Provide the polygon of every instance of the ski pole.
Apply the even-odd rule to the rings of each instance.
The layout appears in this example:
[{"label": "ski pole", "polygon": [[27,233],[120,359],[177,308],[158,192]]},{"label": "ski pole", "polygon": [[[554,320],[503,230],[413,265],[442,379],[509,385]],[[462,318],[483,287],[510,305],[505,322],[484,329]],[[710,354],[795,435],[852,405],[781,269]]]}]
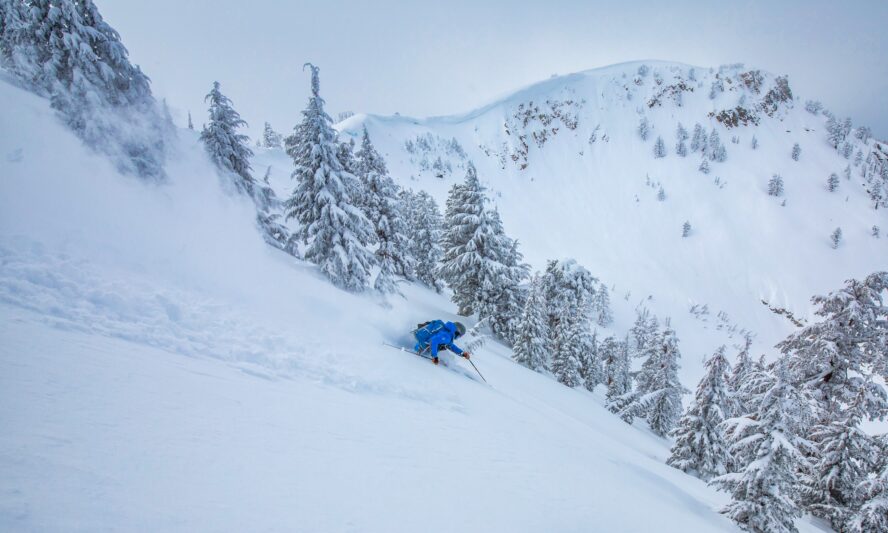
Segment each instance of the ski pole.
[{"label": "ski pole", "polygon": [[470,363],[485,383],[487,383],[486,379],[484,377],[477,368],[474,363],[471,359],[468,359]]}]

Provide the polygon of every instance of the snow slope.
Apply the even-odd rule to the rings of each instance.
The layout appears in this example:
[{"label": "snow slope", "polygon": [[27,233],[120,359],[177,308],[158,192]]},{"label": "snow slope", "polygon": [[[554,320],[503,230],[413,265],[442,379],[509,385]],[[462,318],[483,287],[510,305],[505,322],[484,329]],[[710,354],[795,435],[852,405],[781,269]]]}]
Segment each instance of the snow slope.
[{"label": "snow slope", "polygon": [[[474,359],[492,386],[479,383],[462,361],[450,360],[446,369],[382,346],[383,341],[402,343],[415,323],[433,316],[451,318],[452,305],[442,296],[411,285],[387,307],[371,297],[350,295],[334,288],[308,266],[266,246],[254,228],[252,205],[226,192],[193,133],[184,129],[168,170],[170,184],[152,187],[116,173],[106,160],[88,152],[53,116],[46,102],[0,81],[0,263],[0,529],[14,531],[611,531],[735,531],[733,524],[716,512],[727,497],[664,464],[668,443],[607,413],[598,396],[565,387],[512,363],[506,350],[493,343],[478,351]],[[554,235],[552,245],[533,241],[533,219],[520,223],[518,199],[512,207],[501,204],[509,229],[525,240],[525,252],[537,262],[568,236]],[[257,156],[256,175],[272,164],[272,181],[286,188],[286,156],[270,151]],[[571,196],[542,197],[543,188],[525,179],[526,196],[503,182],[503,198],[535,198],[553,207]],[[608,282],[625,283],[588,259],[580,256]],[[620,326],[632,317],[629,303],[618,309]],[[441,195],[444,184],[428,179],[427,183]]]},{"label": "snow slope", "polygon": [[[535,269],[543,269],[546,260],[573,257],[613,288],[617,319],[613,329],[620,336],[631,326],[636,306],[645,305],[661,318],[670,317],[681,341],[683,382],[693,385],[702,374],[702,362],[719,344],[740,345],[744,330],[755,335],[753,350],[766,354],[796,326],[764,305],[786,309],[799,319],[813,319],[810,296],[840,287],[844,280],[884,269],[888,263],[888,239],[871,237],[872,225],[888,228],[888,209],[873,210],[857,168],[826,143],[825,117],[806,112],[803,98],[778,103],[772,117],[757,108],[777,84],[775,76],[759,71],[757,92],[739,77],[752,70],[736,66],[713,70],[676,63],[649,61],[621,64],[545,80],[466,114],[422,119],[357,115],[338,125],[347,134],[357,136],[365,126],[402,186],[430,190],[442,204],[451,185],[463,179],[465,161],[473,160],[483,184],[489,187],[508,233],[520,240],[525,257]],[[679,157],[675,152],[675,131],[679,122],[692,134],[695,123],[718,132],[729,156],[725,162],[710,162],[710,174],[699,173],[700,153]],[[758,115],[759,124],[727,128],[708,114],[741,106]],[[767,183],[774,173],[783,176],[787,195],[780,199],[766,195]],[[850,163],[852,179],[841,178],[838,192],[827,192],[826,181],[832,171],[841,176]],[[643,142],[636,131],[642,115],[651,123],[651,136]],[[662,135],[669,155],[659,160],[653,156],[654,141]],[[829,235],[840,226],[845,239],[838,250],[831,249]],[[405,148],[422,136],[431,139],[428,150]],[[709,89],[718,78],[726,89],[710,100]],[[803,150],[799,162],[789,157],[796,141]],[[693,226],[691,237],[682,238],[682,225],[686,220]],[[690,314],[693,305],[708,307],[709,314]],[[453,171],[432,169],[437,157]],[[464,157],[450,148],[452,139],[463,149]],[[873,149],[873,140],[865,147],[859,142],[854,149]],[[656,199],[661,185],[667,199]],[[750,147],[754,135],[759,149]]]}]

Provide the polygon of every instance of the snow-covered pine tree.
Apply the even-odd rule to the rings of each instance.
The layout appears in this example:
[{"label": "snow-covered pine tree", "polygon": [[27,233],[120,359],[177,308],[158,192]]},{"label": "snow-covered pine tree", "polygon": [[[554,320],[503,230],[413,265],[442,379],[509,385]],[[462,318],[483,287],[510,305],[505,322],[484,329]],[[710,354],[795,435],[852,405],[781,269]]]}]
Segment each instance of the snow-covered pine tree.
[{"label": "snow-covered pine tree", "polygon": [[676,130],[676,154],[682,157],[686,156],[688,152],[685,142],[688,138],[688,133],[686,129],[679,123]]},{"label": "snow-covered pine tree", "polygon": [[505,234],[498,210],[485,209],[484,216],[490,229],[491,237],[486,243],[479,239],[471,243],[486,250],[488,261],[480,271],[481,275],[480,292],[477,297],[477,307],[480,319],[487,319],[491,330],[500,338],[511,344],[517,333],[517,324],[524,306],[526,295],[520,284],[528,276],[529,266],[520,262],[524,258],[518,250],[518,243]]},{"label": "snow-covered pine tree", "polygon": [[262,145],[267,148],[282,148],[282,136],[274,130],[268,122],[265,122],[262,137]]},{"label": "snow-covered pine tree", "polygon": [[743,385],[746,383],[754,369],[754,363],[750,354],[750,349],[752,341],[750,336],[746,335],[744,339],[744,344],[736,356],[736,362],[733,366],[728,382],[728,389],[730,393],[730,401],[729,410],[726,416],[731,417],[741,416],[750,412],[747,407],[743,392]]},{"label": "snow-covered pine tree", "polygon": [[850,520],[863,503],[857,489],[866,479],[868,473],[877,465],[881,450],[877,439],[860,429],[860,422],[866,415],[865,408],[867,389],[862,387],[850,408],[838,414],[828,423],[815,426],[808,435],[816,450],[812,457],[813,467],[803,478],[802,496],[805,507],[813,514],[829,521],[836,531],[846,531]]},{"label": "snow-covered pine tree", "polygon": [[654,433],[665,437],[674,427],[681,413],[681,395],[685,392],[678,379],[678,360],[680,356],[677,337],[667,322],[666,330],[652,339],[646,340],[644,351],[647,357],[636,377],[636,389],[623,397],[614,406],[619,408],[618,414],[629,423],[634,417],[645,416]]},{"label": "snow-covered pine tree", "polygon": [[214,82],[213,88],[204,100],[210,102],[209,113],[209,122],[204,126],[199,139],[204,143],[206,151],[218,169],[231,178],[235,190],[250,197],[255,205],[257,212],[256,221],[264,240],[270,245],[298,257],[299,251],[287,228],[280,222],[282,205],[273,190],[268,186],[256,182],[251,173],[250,157],[254,154],[247,146],[248,136],[237,133],[239,127],[247,125],[234,109],[230,100],[221,93],[219,82]]},{"label": "snow-covered pine tree", "polygon": [[720,138],[717,130],[713,128],[709,135],[708,139],[706,142],[707,150],[706,148],[707,154],[710,160],[716,160],[716,153],[721,145]]},{"label": "snow-covered pine tree", "polygon": [[4,65],[25,85],[40,95],[49,97],[53,107],[69,127],[90,147],[112,157],[119,170],[155,180],[163,180],[166,137],[172,130],[151,93],[149,80],[138,67],[131,64],[119,35],[103,18],[92,0],[33,0],[28,2],[5,0],[1,5],[0,16],[3,20],[0,38],[0,55]]},{"label": "snow-covered pine tree", "polygon": [[485,190],[478,179],[474,165],[470,162],[467,167],[466,177],[463,183],[453,185],[450,190],[446,204],[442,242],[444,255],[437,274],[453,291],[452,299],[458,306],[458,313],[463,316],[469,316],[475,312],[475,298],[479,291],[479,280],[464,269],[474,256],[466,256],[470,251],[467,247],[474,234],[482,223],[484,216]]},{"label": "snow-covered pine tree", "polygon": [[690,148],[692,152],[696,152],[705,148],[706,140],[707,139],[705,131],[698,122],[694,127],[693,134],[691,139]]},{"label": "snow-covered pine tree", "polygon": [[838,122],[834,116],[830,115],[826,123],[827,139],[830,145],[834,148],[838,149],[840,144],[844,141],[846,135],[844,131],[843,124]]},{"label": "snow-covered pine tree", "polygon": [[721,345],[706,363],[704,376],[698,385],[694,400],[679,422],[678,426],[670,435],[676,439],[666,464],[687,472],[692,473],[705,480],[726,474],[732,461],[720,424],[729,416],[730,398],[727,382],[727,374],[730,366],[725,356],[725,347]]},{"label": "snow-covered pine tree", "polygon": [[713,479],[710,483],[731,493],[732,502],[720,511],[746,530],[758,532],[795,533],[794,519],[801,515],[797,502],[799,491],[796,474],[809,466],[805,454],[807,443],[799,435],[807,420],[806,412],[807,404],[803,393],[794,387],[785,364],[777,365],[776,378],[773,385],[763,396],[757,413],[752,417],[744,417],[728,421],[736,431],[731,453],[746,455],[753,459],[739,472],[726,474]]},{"label": "snow-covered pine tree", "polygon": [[652,373],[644,394],[638,401],[647,407],[647,420],[653,432],[658,435],[665,436],[674,428],[681,414],[681,396],[686,392],[679,381],[678,374],[680,353],[678,349],[678,340],[668,321],[662,337],[662,346],[656,362],[657,366],[649,369]]},{"label": "snow-covered pine tree", "polygon": [[585,388],[590,391],[594,391],[595,386],[605,382],[605,377],[604,370],[601,358],[600,346],[597,335],[597,331],[591,332],[588,327],[581,330],[580,342],[581,350],[580,372]]},{"label": "snow-covered pine tree", "polygon": [[883,295],[888,288],[888,271],[872,273],[862,281],[853,279],[846,281],[846,286],[824,296],[814,296],[811,301],[819,308],[814,312],[824,320],[804,327],[777,345],[786,358],[790,369],[798,384],[810,392],[817,404],[817,412],[820,423],[827,423],[846,410],[860,394],[862,390],[866,391],[865,414],[872,419],[888,416],[888,398],[883,386],[874,383],[875,375],[887,376],[888,371],[888,307],[884,304]]},{"label": "snow-covered pine tree", "polygon": [[548,367],[549,355],[549,334],[547,320],[545,291],[540,275],[536,273],[531,280],[531,287],[518,326],[518,333],[515,338],[513,356],[515,361],[532,370],[543,373]]},{"label": "snow-covered pine tree", "polygon": [[585,356],[582,336],[584,327],[588,327],[588,321],[579,320],[573,316],[563,316],[556,326],[555,330],[551,364],[551,370],[557,381],[569,387],[576,387],[582,383],[581,362]]},{"label": "snow-covered pine tree", "polygon": [[[888,531],[888,460],[879,472],[875,476],[861,483],[858,489],[859,498],[863,502],[860,508],[847,523],[847,532],[852,533],[868,533],[880,531]],[[888,455],[888,449],[882,455]]]},{"label": "snow-covered pine tree", "polygon": [[704,158],[705,159],[702,159],[700,166],[699,164],[698,171],[699,171],[704,174],[708,174],[710,171],[708,160]]},{"label": "snow-covered pine tree", "polygon": [[192,119],[192,117],[190,112],[189,110],[188,115],[187,126],[189,130],[194,130],[194,125]]},{"label": "snow-covered pine tree", "polygon": [[833,249],[837,249],[842,239],[842,231],[840,227],[837,227],[830,236],[831,245]]},{"label": "snow-covered pine tree", "polygon": [[388,174],[384,160],[373,146],[365,127],[360,148],[355,155],[355,170],[362,184],[363,196],[360,203],[366,215],[373,225],[378,246],[375,252],[376,259],[381,268],[374,287],[384,294],[395,292],[396,288],[393,276],[399,275],[409,280],[414,278],[414,261],[409,249],[409,244],[403,215],[400,211],[399,192],[398,187]]},{"label": "snow-covered pine tree", "polygon": [[784,187],[783,180],[781,176],[775,173],[769,181],[767,189],[768,195],[778,197],[784,195]]},{"label": "snow-covered pine tree", "polygon": [[682,237],[685,238],[689,236],[691,232],[692,228],[690,223],[688,222],[690,221],[685,221],[682,227]]},{"label": "snow-covered pine tree", "polygon": [[609,327],[613,322],[613,315],[611,309],[609,291],[608,287],[603,283],[599,281],[596,289],[590,297],[590,307],[595,323],[602,327]]},{"label": "snow-covered pine tree", "polygon": [[666,197],[665,191],[662,186],[661,186],[658,191],[657,196],[657,200],[663,202],[661,201],[665,201]]},{"label": "snow-covered pine tree", "polygon": [[636,319],[633,326],[629,331],[633,341],[631,347],[633,357],[639,358],[644,357],[649,357],[651,352],[656,350],[656,345],[659,329],[659,324],[657,319],[646,307],[636,311]]},{"label": "snow-covered pine tree", "polygon": [[603,362],[605,371],[605,383],[607,387],[606,395],[608,407],[632,390],[632,380],[630,372],[630,364],[629,339],[628,335],[623,341],[617,341],[612,337],[606,338],[601,347],[601,358]]},{"label": "snow-covered pine tree", "polygon": [[218,168],[232,176],[234,184],[238,191],[248,195],[253,195],[255,182],[251,174],[251,169],[250,159],[254,154],[247,145],[249,140],[247,136],[236,131],[247,124],[233,107],[231,100],[221,93],[220,83],[215,81],[211,90],[206,96],[205,101],[209,103],[209,121],[204,127],[200,135],[200,140],[204,143],[207,153]]},{"label": "snow-covered pine tree", "polygon": [[410,223],[405,224],[407,235],[408,250],[410,257],[414,259],[414,272],[416,279],[437,292],[441,292],[444,284],[437,274],[438,265],[444,254],[440,244],[443,224],[441,214],[435,201],[427,192],[421,191],[415,194],[411,191],[400,192],[401,209],[404,219]]},{"label": "snow-covered pine tree", "polygon": [[827,181],[827,188],[829,192],[834,192],[838,189],[840,181],[838,175],[832,173],[829,177]]},{"label": "snow-covered pine tree", "polygon": [[759,143],[756,136],[754,134],[751,140],[751,147],[754,151],[755,150],[758,148]]},{"label": "snow-covered pine tree", "polygon": [[527,275],[528,267],[521,263],[521,255],[518,251],[516,242],[505,235],[498,211],[486,207],[487,200],[473,165],[469,164],[466,180],[461,186],[454,186],[448,199],[448,208],[445,216],[444,257],[439,270],[441,277],[447,281],[454,293],[452,298],[463,317],[478,311],[480,319],[488,319],[491,329],[501,338],[509,342],[513,341],[514,323],[520,315],[523,304],[523,294],[519,285]]},{"label": "snow-covered pine tree", "polygon": [[666,155],[666,149],[665,144],[662,137],[658,136],[655,142],[654,149],[653,151],[655,158],[664,158]]},{"label": "snow-covered pine tree", "polygon": [[873,225],[871,229],[871,235],[875,238],[880,238],[880,227],[876,225]]},{"label": "snow-covered pine tree", "polygon": [[638,126],[637,131],[641,139],[645,141],[648,139],[650,131],[650,126],[647,117],[642,117],[639,122]]},{"label": "snow-covered pine tree", "polygon": [[800,145],[796,142],[793,146],[791,153],[791,156],[794,161],[798,161],[800,157],[801,151]]},{"label": "snow-covered pine tree", "polygon": [[357,205],[353,194],[359,187],[357,178],[345,170],[337,156],[339,148],[336,133],[332,126],[332,120],[324,110],[324,100],[320,97],[318,68],[307,63],[311,70],[312,76],[311,89],[312,95],[303,114],[303,120],[287,140],[287,152],[294,160],[295,170],[292,175],[297,181],[294,191],[285,204],[288,219],[295,218],[300,224],[299,236],[307,245],[304,258],[318,265],[323,273],[336,285],[349,291],[361,291],[367,288],[374,259],[370,246],[374,238],[372,225]]}]

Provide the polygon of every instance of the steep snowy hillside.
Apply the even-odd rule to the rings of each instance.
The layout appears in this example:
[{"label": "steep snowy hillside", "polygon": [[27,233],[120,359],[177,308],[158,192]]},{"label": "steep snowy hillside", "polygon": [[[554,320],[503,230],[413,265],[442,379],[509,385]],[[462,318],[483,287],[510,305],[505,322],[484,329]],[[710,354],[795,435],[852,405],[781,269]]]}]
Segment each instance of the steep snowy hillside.
[{"label": "steep snowy hillside", "polygon": [[[404,186],[432,191],[442,203],[450,186],[463,178],[468,160],[475,163],[483,183],[489,187],[509,233],[520,240],[522,250],[535,269],[543,268],[547,259],[574,257],[613,289],[611,300],[617,302],[615,332],[624,332],[631,324],[635,307],[647,306],[659,316],[671,318],[681,340],[684,357],[682,373],[686,383],[694,383],[701,373],[702,358],[720,344],[737,345],[745,331],[755,335],[753,350],[764,354],[796,327],[781,308],[801,322],[811,318],[810,297],[887,265],[888,239],[873,237],[873,226],[888,227],[887,208],[874,209],[870,192],[887,178],[878,174],[888,150],[871,139],[858,139],[853,129],[836,149],[829,144],[825,112],[809,112],[784,78],[736,65],[713,70],[665,62],[635,62],[552,78],[467,114],[424,119],[357,115],[338,125],[348,135],[357,136],[363,126],[386,157],[393,176]],[[783,196],[768,196],[768,182],[776,173],[784,180]],[[693,148],[696,124],[704,128],[707,154]],[[686,156],[677,155],[679,123],[687,131]],[[725,160],[708,144],[716,131]],[[839,227],[843,237],[837,249],[832,248],[830,236]],[[833,172],[839,177],[836,191],[828,191],[828,181]],[[655,157],[657,138],[662,138],[665,157]],[[646,141],[638,133],[643,120],[649,127]],[[684,222],[691,224],[691,234],[682,238]],[[801,150],[797,161],[791,156],[796,142]],[[704,159],[710,172],[699,170]]]},{"label": "steep snowy hillside", "polygon": [[[668,443],[620,420],[602,408],[600,398],[567,388],[511,362],[505,349],[493,343],[474,357],[493,386],[481,384],[461,361],[449,361],[449,370],[382,346],[383,341],[402,343],[415,321],[434,316],[453,318],[447,299],[419,287],[404,287],[406,298],[393,300],[391,307],[335,289],[311,267],[265,245],[254,227],[253,208],[244,198],[226,193],[194,133],[184,129],[167,168],[170,183],[158,187],[118,174],[107,159],[89,152],[55,117],[46,101],[0,81],[0,155],[0,527],[9,531],[246,531],[589,531],[733,531],[734,525],[716,512],[727,497],[664,464]],[[282,161],[279,153],[262,155],[257,165]]]}]

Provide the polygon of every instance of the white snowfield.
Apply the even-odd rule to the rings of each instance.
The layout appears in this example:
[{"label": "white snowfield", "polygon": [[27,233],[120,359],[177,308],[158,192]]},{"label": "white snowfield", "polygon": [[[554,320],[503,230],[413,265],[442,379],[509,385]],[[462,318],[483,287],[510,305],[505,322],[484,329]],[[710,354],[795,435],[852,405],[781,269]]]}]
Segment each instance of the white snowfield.
[{"label": "white snowfield", "polygon": [[[0,81],[0,333],[0,531],[274,531],[337,532],[738,531],[734,524],[716,512],[729,498],[665,464],[670,442],[651,435],[640,422],[630,427],[603,408],[601,395],[567,388],[511,362],[509,350],[493,342],[474,353],[474,360],[491,385],[480,383],[467,363],[449,358],[444,368],[381,344],[407,344],[415,323],[432,318],[456,319],[447,297],[410,284],[386,306],[372,296],[348,295],[329,284],[313,267],[272,249],[257,235],[252,204],[225,191],[193,132],[182,130],[165,185],[150,186],[116,173],[108,160],[91,153],[55,119],[46,101]],[[635,140],[635,102],[621,108],[596,90],[582,93],[611,138],[606,148],[588,146],[589,120],[539,150],[532,146],[527,170],[504,170],[481,152],[486,124],[501,124],[507,100],[461,118],[423,120],[363,118],[401,184],[430,190],[440,200],[462,171],[441,179],[412,171],[403,140],[426,130],[456,137],[492,189],[509,233],[522,240],[522,250],[537,269],[546,258],[574,256],[614,288],[615,333],[622,335],[631,324],[634,308],[642,298],[661,316],[671,313],[682,343],[685,386],[694,387],[706,353],[732,339],[715,315],[721,309],[736,323],[756,331],[762,351],[793,327],[765,309],[760,297],[807,317],[809,296],[884,265],[888,241],[868,238],[863,231],[886,216],[868,209],[860,185],[843,182],[839,194],[822,191],[829,169],[843,164],[818,135],[787,135],[770,123],[758,126],[759,152],[747,152],[722,135],[730,156],[707,177],[696,172],[699,156],[680,161],[673,153],[673,126],[659,125],[673,108],[649,113],[671,151],[667,159],[653,160],[652,141]],[[272,183],[281,195],[289,190],[290,162],[280,151],[258,151],[254,175],[272,165]],[[594,74],[550,80],[513,98],[545,90],[587,90],[572,83],[594,83]],[[764,182],[777,171],[787,183],[786,208],[763,193]],[[840,224],[848,240],[836,251],[828,247],[828,232]],[[799,132],[806,118],[799,106],[786,117],[787,128]],[[664,204],[645,183],[645,172],[667,189]],[[689,303],[710,304],[706,322],[688,314]],[[793,162],[788,152],[795,141],[803,142],[802,160]],[[695,226],[693,238],[680,239],[681,223],[687,219]],[[801,531],[819,531],[826,526],[801,520]],[[729,182],[723,190],[711,182],[715,174]],[[705,105],[687,98],[683,110]]]}]

